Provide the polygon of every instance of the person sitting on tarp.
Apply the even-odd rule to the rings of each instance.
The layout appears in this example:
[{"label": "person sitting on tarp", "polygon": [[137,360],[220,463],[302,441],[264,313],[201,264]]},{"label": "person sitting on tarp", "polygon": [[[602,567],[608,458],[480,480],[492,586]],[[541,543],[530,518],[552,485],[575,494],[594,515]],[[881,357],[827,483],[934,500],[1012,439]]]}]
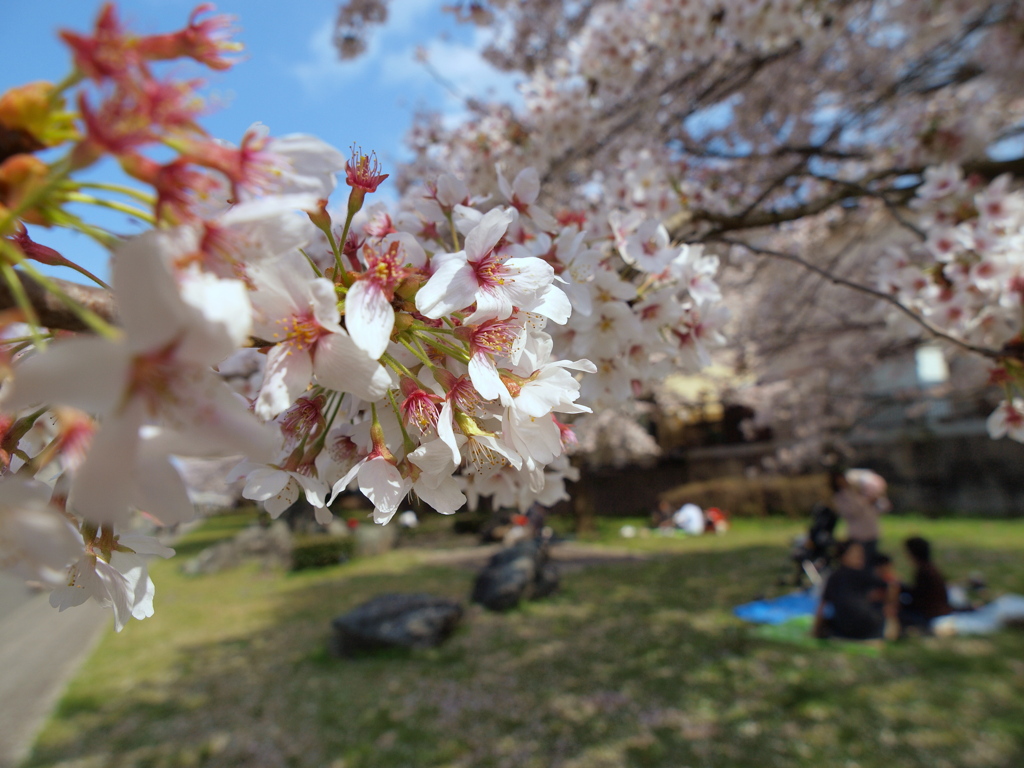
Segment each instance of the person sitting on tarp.
[{"label": "person sitting on tarp", "polygon": [[913,583],[902,592],[901,597],[902,604],[900,613],[901,621],[905,626],[928,628],[934,619],[952,613],[952,608],[949,602],[946,582],[938,568],[932,563],[930,542],[921,537],[910,537],[904,542],[904,546],[914,565],[915,570]]},{"label": "person sitting on tarp", "polygon": [[693,503],[685,503],[672,515],[672,520],[675,527],[691,535],[699,535],[705,532],[705,520],[703,511],[699,506]]},{"label": "person sitting on tarp", "polygon": [[[888,582],[877,575],[873,568],[866,567],[864,546],[858,541],[848,541],[840,545],[840,567],[827,580],[816,613],[813,628],[813,635],[820,638],[831,637],[851,639],[869,639],[898,636],[899,627],[894,610],[888,611],[883,607],[889,599],[890,587]],[[876,600],[880,592],[887,596],[880,605]]]},{"label": "person sitting on tarp", "polygon": [[662,499],[659,503],[651,515],[651,527],[655,529],[671,529],[673,526],[672,518],[673,512],[673,505],[667,500]]},{"label": "person sitting on tarp", "polygon": [[710,507],[704,511],[705,519],[705,532],[712,532],[718,534],[722,534],[728,531],[729,527],[728,517],[724,511],[716,507]]}]

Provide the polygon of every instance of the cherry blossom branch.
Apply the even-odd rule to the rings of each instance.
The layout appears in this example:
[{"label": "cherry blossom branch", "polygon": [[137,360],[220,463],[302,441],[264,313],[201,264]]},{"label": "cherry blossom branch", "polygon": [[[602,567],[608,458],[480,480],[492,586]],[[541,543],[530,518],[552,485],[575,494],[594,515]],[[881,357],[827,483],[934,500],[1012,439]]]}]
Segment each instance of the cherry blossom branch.
[{"label": "cherry blossom branch", "polygon": [[[912,195],[917,185],[912,188],[902,188],[898,190],[888,190],[880,192],[876,192],[866,188],[858,183],[834,178],[821,174],[813,174],[814,178],[846,187],[856,192],[861,196],[872,197],[881,201],[886,207],[890,214],[899,225],[912,232],[919,240],[923,241],[927,239],[927,235],[917,226],[903,216],[899,208],[901,204],[906,202]],[[897,200],[892,199],[893,195],[886,195],[886,191],[896,193]]]},{"label": "cherry blossom branch", "polygon": [[834,274],[797,255],[758,246],[740,240],[724,237],[715,237],[715,241],[734,246],[742,247],[755,254],[767,256],[796,264],[816,274],[832,283],[869,295],[892,306],[915,322],[933,336],[948,342],[966,350],[990,359],[998,359],[1006,356],[1006,351],[1001,351],[975,345],[944,332],[931,324],[896,298],[884,292]]},{"label": "cherry blossom branch", "polygon": [[[737,214],[726,214],[704,210],[690,211],[666,223],[667,229],[674,238],[680,238],[694,222],[708,222],[714,226],[702,239],[715,239],[723,232],[762,228],[803,219],[823,212],[847,199],[862,197],[876,197],[890,207],[912,197],[919,184],[910,185],[896,189],[872,190],[867,185],[885,178],[896,178],[904,176],[921,176],[923,168],[884,169],[859,181],[840,180],[821,175],[814,175],[818,179],[836,184],[839,188],[830,193],[798,205],[767,211],[747,210]],[[1019,177],[1024,176],[1024,157],[1003,161],[979,161],[962,165],[965,173],[978,175],[989,180],[1006,173]]]},{"label": "cherry blossom branch", "polygon": [[775,331],[766,336],[762,342],[762,354],[768,354],[779,353],[791,348],[796,343],[825,339],[832,339],[841,334],[850,333],[858,334],[881,331],[886,327],[886,322],[880,321],[861,322],[849,321],[838,324],[815,327],[806,327],[788,328]]},{"label": "cherry blossom branch", "polygon": [[[598,120],[606,120],[622,114],[618,121],[602,132],[601,138],[585,146],[575,146],[552,161],[542,180],[544,184],[548,183],[568,165],[574,161],[592,157],[611,143],[613,139],[635,125],[641,114],[669,94],[677,93],[687,84],[698,79],[704,73],[700,67],[695,67],[656,91],[644,97],[616,104],[597,117]],[[686,108],[672,116],[670,123],[679,124],[710,102],[720,101],[735,92],[766,66],[791,55],[800,49],[799,43],[795,43],[779,51],[745,60],[719,76],[687,102]]]},{"label": "cherry blossom branch", "polygon": [[834,149],[830,149],[823,145],[781,145],[772,150],[764,152],[753,152],[745,154],[722,152],[706,146],[700,146],[681,141],[679,147],[687,154],[692,156],[719,160],[744,161],[776,160],[791,155],[825,158],[835,160],[847,160],[862,161],[869,158],[867,153],[862,151],[846,151]]},{"label": "cherry blossom branch", "polygon": [[1008,173],[1015,177],[1024,177],[1024,157],[1003,161],[992,161],[986,160],[962,164],[966,174],[976,174],[990,181],[1003,174]]},{"label": "cherry blossom branch", "polygon": [[715,226],[703,239],[713,238],[724,232],[737,230],[762,228],[802,219],[822,213],[845,199],[859,196],[847,188],[802,204],[777,210],[744,212],[739,214],[724,214],[706,210],[690,211],[684,216],[666,222],[666,227],[673,238],[679,238],[685,231],[686,225],[690,222],[707,222]]}]

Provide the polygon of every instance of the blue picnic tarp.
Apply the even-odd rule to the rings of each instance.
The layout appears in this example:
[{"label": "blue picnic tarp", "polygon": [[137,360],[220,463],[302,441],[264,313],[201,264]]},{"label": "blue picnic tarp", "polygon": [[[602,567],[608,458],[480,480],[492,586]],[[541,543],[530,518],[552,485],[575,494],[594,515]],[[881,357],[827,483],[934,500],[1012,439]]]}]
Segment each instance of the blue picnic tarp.
[{"label": "blue picnic tarp", "polygon": [[733,613],[741,619],[761,625],[752,629],[752,634],[760,639],[811,648],[828,649],[850,653],[877,656],[880,652],[880,641],[826,640],[815,638],[812,633],[815,612],[819,600],[810,589],[785,595],[777,598],[755,601],[735,607]]},{"label": "blue picnic tarp", "polygon": [[781,624],[796,617],[814,615],[818,601],[811,590],[796,592],[771,599],[758,600],[735,607],[732,612],[739,618],[750,622],[764,624]]}]

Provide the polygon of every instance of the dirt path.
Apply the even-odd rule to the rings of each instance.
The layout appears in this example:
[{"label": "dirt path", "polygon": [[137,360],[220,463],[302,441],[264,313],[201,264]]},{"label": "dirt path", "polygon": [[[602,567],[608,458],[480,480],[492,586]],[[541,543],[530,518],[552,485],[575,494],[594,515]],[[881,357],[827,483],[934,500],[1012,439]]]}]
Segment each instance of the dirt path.
[{"label": "dirt path", "polygon": [[[573,542],[561,542],[551,547],[550,558],[564,570],[569,571],[592,565],[621,562],[638,562],[650,559],[650,554],[626,549]],[[492,544],[423,551],[423,563],[442,565],[452,565],[476,570],[482,567],[492,555],[501,550],[502,544]]]},{"label": "dirt path", "polygon": [[19,581],[7,579],[0,586],[0,602],[4,609],[0,619],[0,768],[13,768],[25,758],[39,730],[63,691],[69,679],[91,652],[104,629],[112,625],[111,614],[92,602],[61,613],[49,606],[49,592],[30,592]]}]

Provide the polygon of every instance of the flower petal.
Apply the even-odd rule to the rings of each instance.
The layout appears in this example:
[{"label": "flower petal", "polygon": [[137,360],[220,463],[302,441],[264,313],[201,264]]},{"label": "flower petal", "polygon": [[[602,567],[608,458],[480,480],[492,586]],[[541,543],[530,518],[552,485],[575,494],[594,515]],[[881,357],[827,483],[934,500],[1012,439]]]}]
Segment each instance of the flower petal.
[{"label": "flower petal", "polygon": [[333,284],[325,278],[315,278],[309,283],[308,290],[313,314],[318,323],[325,329],[332,332],[338,332],[341,328],[339,324],[340,314],[338,308],[338,300]]},{"label": "flower petal", "polygon": [[508,406],[512,404],[512,397],[507,388],[502,381],[492,358],[486,353],[478,352],[473,354],[468,364],[468,372],[474,387],[482,397],[488,400],[500,399],[503,406]]},{"label": "flower petal", "polygon": [[327,388],[342,392],[349,392],[366,401],[373,402],[382,398],[392,386],[392,380],[387,370],[356,345],[346,332],[330,334],[321,338],[317,345],[313,366],[318,383]]},{"label": "flower petal", "polygon": [[177,470],[171,463],[167,455],[147,447],[145,440],[139,451],[137,470],[139,495],[133,500],[138,508],[148,513],[162,525],[167,526],[189,521],[195,517],[195,508],[190,499],[186,487]]},{"label": "flower petal", "polygon": [[264,508],[271,517],[275,519],[299,499],[300,491],[300,486],[293,478],[289,476],[288,481],[280,492],[274,496],[264,501]]},{"label": "flower petal", "polygon": [[374,505],[374,522],[382,525],[387,523],[397,510],[398,506],[411,488],[411,482],[402,477],[396,466],[382,457],[377,457],[362,465],[358,473],[360,489]]},{"label": "flower petal", "polygon": [[450,447],[441,439],[437,439],[422,444],[408,455],[408,460],[424,471],[417,483],[417,489],[423,486],[436,487],[446,478],[450,477],[457,466],[453,458]]},{"label": "flower petal", "polygon": [[395,320],[394,310],[379,285],[370,280],[359,280],[349,289],[346,299],[346,326],[355,344],[376,361],[380,358],[389,343]]},{"label": "flower petal", "polygon": [[16,411],[33,404],[59,404],[71,406],[100,416],[112,413],[121,403],[128,380],[129,358],[127,348],[123,343],[99,338],[81,337],[53,344],[49,349],[27,358],[15,366],[13,381],[5,388],[2,401],[5,410]]},{"label": "flower petal", "polygon": [[503,287],[482,287],[476,294],[476,310],[465,318],[464,323],[472,325],[491,319],[504,320],[511,316],[513,309],[513,305],[509,292]]},{"label": "flower petal", "polygon": [[285,410],[308,388],[313,375],[313,363],[308,354],[303,351],[293,351],[288,343],[276,346],[268,353],[264,377],[255,405],[255,412],[261,419],[272,419]]},{"label": "flower petal", "polygon": [[462,492],[453,478],[448,477],[434,488],[424,483],[418,483],[414,486],[414,490],[420,499],[442,514],[453,514],[466,503],[466,497]]},{"label": "flower petal", "polygon": [[135,352],[151,350],[165,346],[177,337],[185,322],[186,308],[178,293],[178,288],[168,265],[181,256],[195,252],[199,246],[197,233],[189,227],[178,227],[170,230],[149,230],[126,240],[114,250],[112,262],[112,276],[120,320],[128,334],[130,348]]},{"label": "flower petal", "polygon": [[438,436],[450,450],[454,464],[458,466],[461,462],[461,454],[454,430],[454,426],[453,407],[450,400],[445,399],[442,405],[437,424],[437,430]]},{"label": "flower petal", "polygon": [[478,285],[474,272],[465,259],[465,253],[460,251],[451,258],[443,262],[416,294],[416,307],[426,318],[437,319],[468,306],[476,300]]},{"label": "flower petal", "polygon": [[476,261],[488,254],[505,234],[509,226],[516,217],[515,209],[498,207],[487,212],[476,226],[467,234],[464,245],[468,261]]},{"label": "flower petal", "polygon": [[69,494],[69,505],[75,513],[95,523],[127,524],[130,519],[130,504],[138,498],[136,467],[142,411],[141,405],[106,420],[95,435],[89,452],[73,478]]},{"label": "flower petal", "polygon": [[244,497],[256,501],[263,501],[279,494],[290,481],[291,477],[287,472],[271,467],[262,467],[251,472],[248,476],[242,493]]},{"label": "flower petal", "polygon": [[326,503],[328,507],[339,494],[345,490],[350,482],[355,478],[358,472],[368,459],[365,457],[353,465],[346,473],[333,484],[331,495]]}]

